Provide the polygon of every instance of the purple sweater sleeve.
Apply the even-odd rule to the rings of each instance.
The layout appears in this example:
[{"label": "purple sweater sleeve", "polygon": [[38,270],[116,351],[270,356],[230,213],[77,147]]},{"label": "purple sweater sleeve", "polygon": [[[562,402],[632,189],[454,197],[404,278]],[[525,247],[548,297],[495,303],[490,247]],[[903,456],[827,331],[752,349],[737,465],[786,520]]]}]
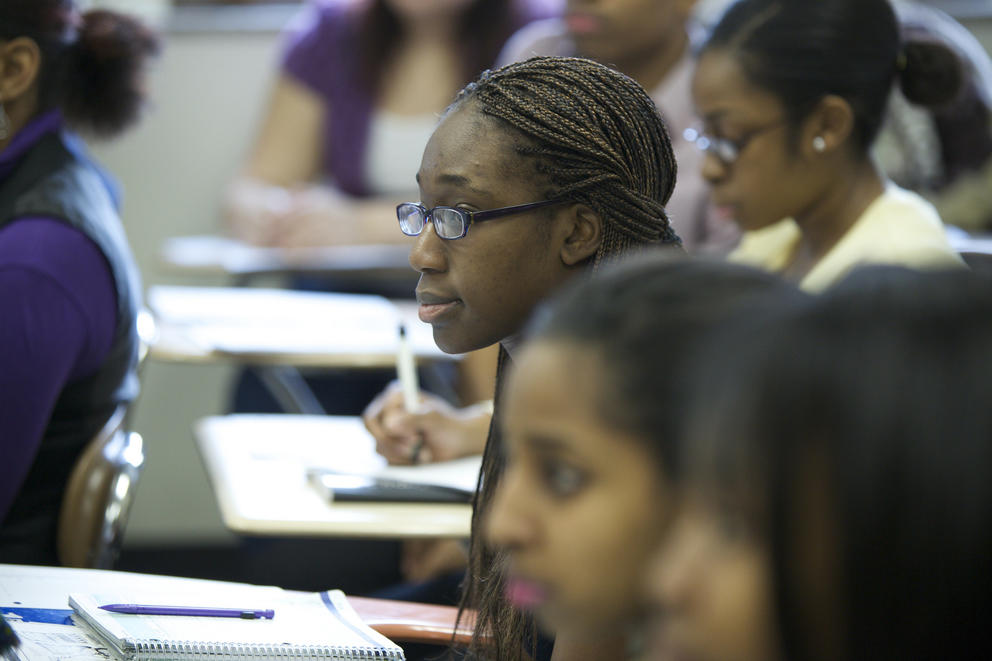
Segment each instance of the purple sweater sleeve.
[{"label": "purple sweater sleeve", "polygon": [[0,521],[5,516],[32,464],[54,405],[64,385],[93,373],[109,351],[116,328],[116,292],[109,266],[97,246],[80,231],[59,220],[43,218],[24,218],[0,228],[0,399],[0,455],[5,459],[0,465]]}]

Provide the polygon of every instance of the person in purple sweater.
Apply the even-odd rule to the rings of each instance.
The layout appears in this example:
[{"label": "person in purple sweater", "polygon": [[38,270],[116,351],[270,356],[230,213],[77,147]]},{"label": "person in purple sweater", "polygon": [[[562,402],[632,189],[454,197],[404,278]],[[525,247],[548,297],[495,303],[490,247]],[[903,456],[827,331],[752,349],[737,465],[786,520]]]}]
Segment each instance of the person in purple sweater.
[{"label": "person in purple sweater", "polygon": [[91,161],[68,126],[106,137],[115,135],[137,118],[141,106],[143,61],[158,50],[158,38],[134,20],[106,10],[81,13],[73,0],[5,0],[0,6],[0,457],[0,562],[57,564],[55,541],[57,519],[67,478],[82,449],[120,404],[131,401],[137,393],[135,316],[140,303],[140,281],[117,211],[117,191],[111,179]]},{"label": "person in purple sweater", "polygon": [[340,244],[400,242],[395,233],[395,206],[416,191],[411,186],[425,144],[453,93],[493,64],[506,38],[529,20],[553,15],[561,0],[312,0],[288,30],[279,74],[268,99],[268,108],[242,171],[231,187],[224,206],[227,223],[235,235],[254,244],[288,247]]}]

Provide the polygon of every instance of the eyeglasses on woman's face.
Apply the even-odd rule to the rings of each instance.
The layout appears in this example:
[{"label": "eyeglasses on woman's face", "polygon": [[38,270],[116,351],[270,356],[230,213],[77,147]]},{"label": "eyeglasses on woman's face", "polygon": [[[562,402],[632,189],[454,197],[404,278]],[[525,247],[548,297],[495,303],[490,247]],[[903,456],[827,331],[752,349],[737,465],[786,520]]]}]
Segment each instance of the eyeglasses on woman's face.
[{"label": "eyeglasses on woman's face", "polygon": [[453,207],[439,206],[429,209],[420,204],[411,202],[399,204],[396,210],[401,231],[408,236],[418,236],[429,222],[433,223],[435,232],[441,239],[452,240],[463,238],[467,233],[470,226],[474,223],[521,213],[543,207],[564,202],[564,200],[546,200],[537,202],[482,211],[471,211]]},{"label": "eyeglasses on woman's face", "polygon": [[683,131],[683,137],[704,152],[713,154],[724,166],[729,167],[734,164],[753,139],[764,133],[783,126],[787,120],[780,120],[766,126],[758,128],[748,132],[739,139],[733,140],[708,134],[698,128],[688,128]]}]

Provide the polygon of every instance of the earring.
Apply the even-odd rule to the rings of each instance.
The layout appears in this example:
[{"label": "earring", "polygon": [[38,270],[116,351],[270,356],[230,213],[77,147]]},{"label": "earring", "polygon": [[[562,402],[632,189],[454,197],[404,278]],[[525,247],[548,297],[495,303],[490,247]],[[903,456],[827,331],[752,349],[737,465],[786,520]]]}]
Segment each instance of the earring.
[{"label": "earring", "polygon": [[9,136],[10,126],[9,118],[3,107],[2,103],[0,103],[0,140],[4,140]]},{"label": "earring", "polygon": [[815,152],[821,153],[825,151],[826,147],[826,143],[825,139],[821,136],[817,136],[813,138],[812,145]]}]

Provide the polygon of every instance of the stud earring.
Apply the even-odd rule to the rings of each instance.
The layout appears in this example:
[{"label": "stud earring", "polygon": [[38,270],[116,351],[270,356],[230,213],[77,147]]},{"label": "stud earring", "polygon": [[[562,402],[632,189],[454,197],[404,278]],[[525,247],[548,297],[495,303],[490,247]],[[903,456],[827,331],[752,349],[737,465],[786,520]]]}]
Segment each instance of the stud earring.
[{"label": "stud earring", "polygon": [[825,139],[821,136],[817,136],[813,138],[812,145],[815,152],[821,153],[825,151],[826,147],[826,143]]}]

